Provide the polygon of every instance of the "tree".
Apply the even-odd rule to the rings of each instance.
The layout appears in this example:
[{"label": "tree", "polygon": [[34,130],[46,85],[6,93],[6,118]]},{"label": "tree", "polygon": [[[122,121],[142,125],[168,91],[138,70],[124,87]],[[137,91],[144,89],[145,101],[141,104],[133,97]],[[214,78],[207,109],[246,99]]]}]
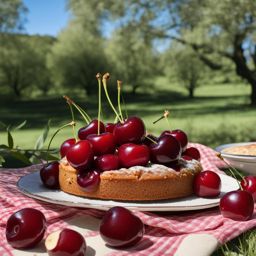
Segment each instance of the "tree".
[{"label": "tree", "polygon": [[134,0],[124,1],[126,11],[127,21],[131,27],[136,28],[140,27],[146,36],[162,38],[178,42],[192,49],[207,66],[214,70],[219,70],[223,68],[223,59],[226,59],[235,65],[236,74],[248,82],[251,87],[251,105],[256,106],[256,44],[255,40],[256,18],[256,0],[224,0],[220,1],[208,0],[157,0],[153,1],[147,0],[142,1]]},{"label": "tree", "polygon": [[48,66],[52,71],[53,82],[60,86],[65,86],[69,88],[75,88],[73,87],[83,88],[87,94],[91,94],[92,92],[97,90],[97,86],[95,84],[95,75],[99,72],[103,72],[107,70],[107,60],[104,53],[104,40],[101,35],[100,26],[100,18],[102,11],[102,5],[97,1],[89,1],[87,2],[80,0],[69,2],[69,8],[73,15],[73,18],[65,29],[60,34],[52,49],[51,53],[48,58]]},{"label": "tree", "polygon": [[0,52],[0,82],[2,86],[6,86],[10,88],[14,93],[17,97],[21,97],[25,89],[29,87],[32,89],[33,86],[37,86],[40,87],[42,83],[44,86],[48,83],[49,74],[46,68],[45,61],[46,63],[46,50],[42,48],[46,46],[46,41],[41,45],[37,42],[41,41],[30,36],[15,34],[5,34],[4,39],[5,43],[1,45]]},{"label": "tree", "polygon": [[0,5],[0,32],[9,32],[15,30],[19,30],[23,27],[24,19],[24,14],[25,14],[27,10],[21,0],[1,0]]},{"label": "tree", "polygon": [[195,89],[203,82],[204,75],[206,71],[206,67],[193,51],[191,49],[187,49],[184,47],[176,47],[172,46],[165,54],[167,55],[165,59],[169,59],[164,62],[170,62],[171,59],[172,65],[172,78],[173,76],[177,78],[179,82],[181,82],[188,92],[188,94],[189,98],[193,98]]},{"label": "tree", "polygon": [[54,37],[48,36],[30,36],[28,39],[28,43],[32,48],[34,51],[34,58],[36,58],[36,66],[34,67],[34,71],[35,75],[33,83],[35,88],[39,89],[45,96],[53,85],[51,79],[51,74],[49,69],[47,65],[47,57],[50,52],[53,45],[56,40]]},{"label": "tree", "polygon": [[135,94],[138,88],[145,85],[150,84],[150,79],[157,74],[156,56],[154,56],[152,46],[150,40],[148,43],[142,36],[139,30],[131,30],[127,27],[124,26],[115,31],[108,43],[107,52],[108,59],[110,60],[115,74],[125,81],[125,84],[128,84],[132,86],[132,93]]}]

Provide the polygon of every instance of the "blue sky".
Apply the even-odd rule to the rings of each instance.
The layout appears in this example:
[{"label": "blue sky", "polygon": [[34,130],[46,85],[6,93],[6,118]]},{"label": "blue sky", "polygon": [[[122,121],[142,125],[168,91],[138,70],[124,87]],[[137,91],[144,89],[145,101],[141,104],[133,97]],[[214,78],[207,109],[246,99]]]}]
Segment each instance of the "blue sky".
[{"label": "blue sky", "polygon": [[66,0],[23,0],[24,5],[28,8],[28,12],[26,16],[25,31],[26,33],[31,34],[50,35],[55,36],[67,25],[68,21],[70,15],[66,9]]},{"label": "blue sky", "polygon": [[[70,13],[66,9],[67,0],[23,0],[24,5],[28,8],[28,12],[26,16],[25,31],[23,32],[33,35],[33,34],[46,35],[57,36],[60,31],[66,26],[70,17]],[[111,22],[106,22],[104,25],[105,36],[109,37],[114,28],[115,28],[116,24]],[[155,44],[157,50],[162,51],[168,47],[169,42],[163,41],[156,41]]]}]

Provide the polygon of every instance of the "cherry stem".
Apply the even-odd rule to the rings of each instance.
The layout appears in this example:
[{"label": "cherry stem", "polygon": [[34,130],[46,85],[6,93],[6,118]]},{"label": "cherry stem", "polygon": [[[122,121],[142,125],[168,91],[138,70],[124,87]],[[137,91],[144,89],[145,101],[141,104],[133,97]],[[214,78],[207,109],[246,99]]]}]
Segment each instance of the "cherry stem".
[{"label": "cherry stem", "polygon": [[240,177],[242,179],[244,179],[244,177],[238,170],[234,168],[222,157],[221,153],[217,153],[217,157],[223,161],[229,168],[228,169],[231,174],[232,174],[233,178],[235,178],[237,181],[240,188],[241,190],[242,188],[240,182],[237,180],[236,175]]},{"label": "cherry stem", "polygon": [[98,131],[97,131],[99,136],[100,133],[100,127],[101,111],[101,86],[102,88],[101,77],[102,77],[100,73],[99,72],[96,76],[96,77],[98,81]]},{"label": "cherry stem", "polygon": [[119,114],[122,120],[123,123],[124,119],[122,113],[121,104],[120,100],[121,96],[121,87],[122,81],[118,80],[117,81],[118,95],[118,104]]},{"label": "cherry stem", "polygon": [[145,137],[152,142],[152,143],[157,144],[157,142],[148,136],[146,135]]},{"label": "cherry stem", "polygon": [[55,131],[50,140],[47,148],[47,157],[46,161],[48,164],[48,154],[50,153],[48,153],[50,149],[51,144],[54,138],[59,132],[60,131],[66,127],[70,126],[74,126],[75,125],[73,121],[71,121],[71,122],[62,126]]},{"label": "cherry stem", "polygon": [[71,115],[72,120],[73,124],[72,126],[73,136],[77,142],[77,138],[75,130],[75,120],[73,108],[71,103],[69,102],[71,101],[67,101],[68,104],[70,109]]},{"label": "cherry stem", "polygon": [[161,120],[165,118],[167,122],[169,129],[171,129],[171,127],[170,123],[168,119],[169,113],[169,111],[165,110],[163,115],[152,123],[155,124]]},{"label": "cherry stem", "polygon": [[103,79],[102,79],[104,91],[105,91],[105,94],[110,105],[112,109],[116,115],[116,116],[121,123],[124,121],[120,118],[118,113],[113,105],[108,93],[107,88],[107,81],[109,78],[109,73],[107,73],[103,75]]},{"label": "cherry stem", "polygon": [[167,110],[165,110],[163,115],[166,120],[168,126],[171,131],[171,126],[168,118],[169,116],[169,111]]},{"label": "cherry stem", "polygon": [[121,96],[123,105],[124,107],[126,119],[128,118],[128,114],[126,105],[124,99],[122,92],[121,91]]},{"label": "cherry stem", "polygon": [[89,115],[78,105],[70,98],[69,97],[64,95],[63,98],[67,100],[68,103],[73,105],[78,111],[82,116],[87,124],[89,124],[91,121],[91,119]]},{"label": "cherry stem", "polygon": [[154,121],[153,124],[155,124],[164,118],[166,117],[162,116],[161,117]]}]

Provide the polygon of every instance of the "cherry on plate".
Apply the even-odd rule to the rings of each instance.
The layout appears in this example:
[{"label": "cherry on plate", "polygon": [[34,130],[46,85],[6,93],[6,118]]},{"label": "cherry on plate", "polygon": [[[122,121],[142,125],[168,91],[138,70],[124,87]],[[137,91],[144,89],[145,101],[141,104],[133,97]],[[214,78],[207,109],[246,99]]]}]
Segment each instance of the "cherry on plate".
[{"label": "cherry on plate", "polygon": [[142,145],[138,145],[133,143],[127,143],[122,145],[121,145],[118,150],[118,154],[119,162],[121,167],[125,167],[127,168],[138,165],[139,166],[143,166],[147,165],[148,162],[150,157],[150,153],[149,149],[146,145],[140,144]]},{"label": "cherry on plate", "polygon": [[174,137],[170,135],[163,135],[158,138],[156,143],[154,143],[150,144],[149,149],[150,147],[150,158],[153,163],[166,164],[168,164],[175,161],[179,159],[181,154],[181,146],[177,139]]},{"label": "cherry on plate", "polygon": [[164,135],[171,135],[177,139],[179,141],[182,148],[182,151],[185,151],[186,148],[188,143],[188,138],[185,132],[179,129],[175,129],[177,130],[167,130],[161,133],[160,137]]},{"label": "cherry on plate", "polygon": [[58,161],[54,161],[52,162],[47,164],[43,166],[40,170],[40,177],[45,187],[52,189],[58,189],[59,187],[59,163]]},{"label": "cherry on plate", "polygon": [[197,196],[202,197],[215,197],[219,195],[220,194],[221,186],[221,180],[218,174],[212,171],[208,170],[204,171],[203,171],[196,175],[194,180],[193,187],[194,192]]},{"label": "cherry on plate", "polygon": [[71,146],[66,155],[67,160],[72,167],[80,169],[86,169],[92,162],[94,156],[93,149],[91,143],[87,140],[83,140],[79,141],[75,144]]},{"label": "cherry on plate", "polygon": [[81,189],[87,192],[92,192],[96,190],[97,189],[100,182],[100,172],[96,170],[92,170],[87,172],[80,171],[77,176],[77,182]]},{"label": "cherry on plate", "polygon": [[67,152],[71,146],[75,144],[76,143],[76,139],[72,138],[66,140],[61,144],[60,149],[60,154],[62,158],[66,156]]},{"label": "cherry on plate", "polygon": [[200,161],[201,156],[199,150],[197,148],[193,147],[190,147],[188,148],[184,151],[182,155],[185,155],[191,157],[191,158],[196,160],[199,161]]},{"label": "cherry on plate", "polygon": [[119,169],[119,160],[117,155],[111,154],[105,154],[107,155],[98,156],[95,161],[95,164],[98,169],[102,171],[116,170]]},{"label": "cherry on plate", "polygon": [[[97,134],[98,132],[98,121],[99,120],[95,119],[93,120],[87,125],[79,129],[78,134],[79,139],[81,140],[85,140],[86,139],[88,135],[93,134]],[[100,133],[106,132],[105,131],[105,126],[101,121],[100,123]]]},{"label": "cherry on plate", "polygon": [[114,128],[113,133],[116,143],[120,145],[127,143],[140,143],[143,138],[144,138],[145,134],[145,126],[143,120],[138,117],[130,117],[122,123],[117,123]]}]

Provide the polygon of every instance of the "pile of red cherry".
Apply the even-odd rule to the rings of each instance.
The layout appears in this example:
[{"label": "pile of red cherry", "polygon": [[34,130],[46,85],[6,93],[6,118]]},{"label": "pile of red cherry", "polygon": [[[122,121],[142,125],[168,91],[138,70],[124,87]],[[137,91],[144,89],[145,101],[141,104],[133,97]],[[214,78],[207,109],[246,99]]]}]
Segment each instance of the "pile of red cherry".
[{"label": "pile of red cherry", "polygon": [[[181,156],[184,160],[200,159],[200,153],[196,148],[192,147],[187,148],[188,140],[186,133],[179,129],[164,131],[158,138],[150,134],[145,136],[146,131],[143,121],[138,117],[130,117],[122,123],[120,122],[116,124],[110,123],[104,124],[100,121],[100,133],[97,135],[98,125],[98,120],[93,120],[86,126],[81,128],[78,132],[79,142],[72,138],[64,141],[60,148],[61,158],[65,157],[70,165],[78,170],[77,182],[82,189],[88,192],[95,190],[100,182],[100,173],[104,171],[115,170],[123,167],[127,168],[138,165],[141,166],[146,166],[150,163],[157,163],[172,167],[178,171],[179,169],[178,160]],[[52,162],[41,169],[41,178],[45,186],[49,188],[58,188],[58,162]]]}]

